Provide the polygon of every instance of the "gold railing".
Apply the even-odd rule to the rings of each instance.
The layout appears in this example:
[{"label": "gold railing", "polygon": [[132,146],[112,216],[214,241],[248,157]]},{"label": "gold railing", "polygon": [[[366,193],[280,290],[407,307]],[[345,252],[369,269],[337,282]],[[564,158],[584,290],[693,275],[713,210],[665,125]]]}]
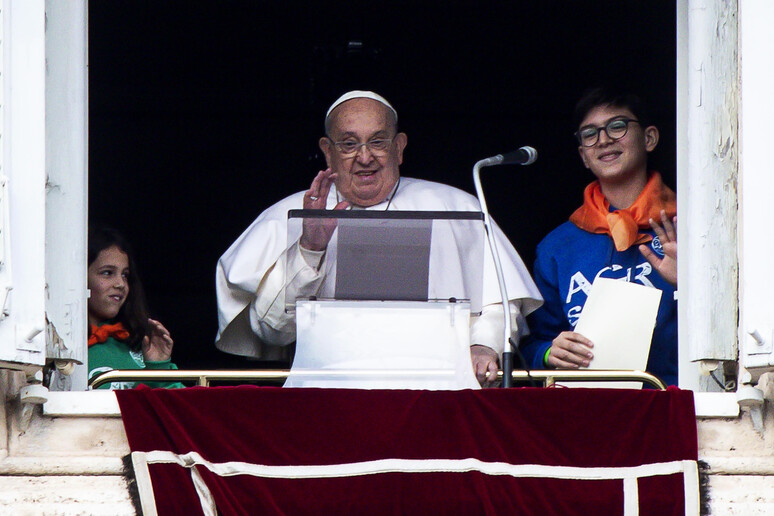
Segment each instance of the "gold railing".
[{"label": "gold railing", "polygon": [[[291,370],[285,369],[275,370],[115,370],[104,373],[93,379],[90,383],[91,388],[96,388],[108,382],[123,381],[162,381],[195,382],[200,386],[209,386],[211,381],[228,382],[261,381],[282,383],[288,376]],[[637,381],[647,383],[658,389],[665,390],[666,386],[659,378],[647,372],[632,370],[535,370],[529,371],[517,370],[512,372],[515,381],[528,381],[533,380],[542,382],[544,386],[551,386],[558,382],[596,381],[605,382]],[[351,370],[303,370],[303,377],[323,377],[328,378],[340,376],[368,378],[375,371]],[[415,377],[419,375],[430,378],[434,376],[448,376],[450,372],[434,370],[383,370],[378,372],[379,376],[399,377],[406,376]],[[502,378],[502,372],[498,372],[498,378]]]}]

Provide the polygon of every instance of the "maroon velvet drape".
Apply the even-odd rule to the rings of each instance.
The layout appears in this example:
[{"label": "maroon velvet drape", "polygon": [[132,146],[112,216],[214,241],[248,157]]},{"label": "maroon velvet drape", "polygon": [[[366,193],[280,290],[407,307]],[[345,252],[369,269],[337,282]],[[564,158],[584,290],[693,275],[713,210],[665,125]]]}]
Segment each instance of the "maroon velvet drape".
[{"label": "maroon velvet drape", "polygon": [[[288,389],[241,386],[171,390],[143,389],[116,392],[132,451],[168,450],[180,454],[195,451],[213,463],[236,461],[270,466],[347,464],[384,459],[477,459],[485,462],[583,467],[617,467],[697,459],[697,437],[692,392],[672,388],[667,391],[565,388],[545,389],[495,389],[476,391],[440,391]],[[222,478],[197,465],[222,514],[353,515],[449,514],[472,515],[508,514],[621,515],[623,504],[622,481],[526,478],[470,472],[395,472],[335,478],[289,479],[264,478],[242,475]],[[188,470],[178,465],[153,464],[149,466],[159,515],[203,514]],[[684,515],[683,474],[644,477],[638,480],[640,515]]]}]

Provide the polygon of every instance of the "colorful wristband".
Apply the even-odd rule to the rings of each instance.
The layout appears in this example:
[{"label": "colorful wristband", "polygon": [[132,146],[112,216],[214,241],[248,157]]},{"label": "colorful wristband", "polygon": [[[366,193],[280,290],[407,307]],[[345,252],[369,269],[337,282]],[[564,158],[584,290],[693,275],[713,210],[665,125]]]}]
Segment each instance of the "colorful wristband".
[{"label": "colorful wristband", "polygon": [[545,367],[548,367],[548,359],[550,354],[551,348],[551,346],[549,346],[549,347],[546,351],[543,358],[543,363]]}]

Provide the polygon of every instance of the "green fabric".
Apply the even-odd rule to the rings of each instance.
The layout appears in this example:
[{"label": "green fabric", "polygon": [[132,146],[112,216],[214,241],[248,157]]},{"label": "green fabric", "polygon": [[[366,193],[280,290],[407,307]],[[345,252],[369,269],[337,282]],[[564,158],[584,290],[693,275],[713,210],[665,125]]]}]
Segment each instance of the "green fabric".
[{"label": "green fabric", "polygon": [[[141,369],[160,370],[178,369],[176,365],[169,360],[159,362],[143,361],[142,351],[133,351],[127,343],[109,337],[105,342],[90,346],[88,350],[89,380],[101,373],[116,369],[143,370]],[[130,389],[141,383],[153,388],[182,388],[186,386],[178,382],[115,382],[102,385],[97,389]]]}]

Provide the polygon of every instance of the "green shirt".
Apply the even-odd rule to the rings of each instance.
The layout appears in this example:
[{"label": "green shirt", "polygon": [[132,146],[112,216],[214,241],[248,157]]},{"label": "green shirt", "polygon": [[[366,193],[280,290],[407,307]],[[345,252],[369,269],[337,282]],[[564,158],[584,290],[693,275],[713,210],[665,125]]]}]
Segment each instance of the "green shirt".
[{"label": "green shirt", "polygon": [[[110,336],[105,342],[92,345],[88,350],[89,380],[102,373],[116,369],[143,370],[162,370],[177,369],[176,365],[169,360],[156,362],[145,361],[141,351],[133,351],[126,342],[117,340]],[[135,387],[139,382],[114,382],[102,385],[97,389],[130,389]],[[151,388],[182,388],[186,386],[178,382],[146,382],[140,382]]]}]

